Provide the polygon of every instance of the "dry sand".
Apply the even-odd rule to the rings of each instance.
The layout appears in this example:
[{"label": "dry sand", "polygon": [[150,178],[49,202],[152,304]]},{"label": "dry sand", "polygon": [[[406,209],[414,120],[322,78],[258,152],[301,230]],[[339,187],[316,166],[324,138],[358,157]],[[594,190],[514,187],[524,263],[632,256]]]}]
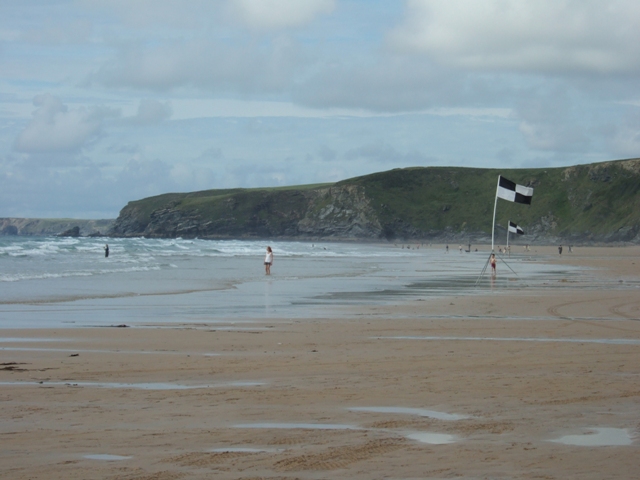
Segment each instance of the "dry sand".
[{"label": "dry sand", "polygon": [[[3,331],[0,402],[0,479],[335,479],[493,478],[498,479],[631,479],[640,476],[640,296],[640,247],[576,249],[575,253],[551,258],[555,262],[594,267],[607,286],[620,282],[620,288],[597,288],[566,284],[553,288],[431,299],[383,307],[362,308],[346,317],[232,325],[176,326],[172,328],[115,328]],[[424,408],[428,412],[355,411],[359,407]],[[631,444],[583,446],[552,442],[569,434],[579,442]],[[10,341],[8,337],[32,337],[33,341]],[[620,434],[618,439],[599,434]]]}]

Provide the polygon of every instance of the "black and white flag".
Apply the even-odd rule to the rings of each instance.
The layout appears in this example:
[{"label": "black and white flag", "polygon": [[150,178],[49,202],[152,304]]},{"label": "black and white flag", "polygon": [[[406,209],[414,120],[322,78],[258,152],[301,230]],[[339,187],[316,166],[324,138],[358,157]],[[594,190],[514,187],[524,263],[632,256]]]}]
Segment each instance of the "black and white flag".
[{"label": "black and white flag", "polygon": [[533,193],[533,188],[521,186],[501,176],[499,176],[499,180],[497,192],[498,197],[512,202],[526,204],[531,204],[531,201]]},{"label": "black and white flag", "polygon": [[509,222],[508,227],[508,231],[512,233],[520,234],[520,235],[524,234],[524,233],[523,229],[514,223],[510,221]]}]

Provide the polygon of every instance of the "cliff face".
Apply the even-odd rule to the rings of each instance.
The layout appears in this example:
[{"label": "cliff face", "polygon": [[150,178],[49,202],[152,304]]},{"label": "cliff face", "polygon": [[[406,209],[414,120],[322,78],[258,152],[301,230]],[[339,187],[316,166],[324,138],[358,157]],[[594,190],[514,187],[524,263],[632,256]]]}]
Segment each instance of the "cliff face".
[{"label": "cliff face", "polygon": [[295,237],[374,238],[380,236],[381,228],[376,215],[371,207],[362,187],[348,185],[323,187],[309,190],[287,190],[281,191],[249,190],[213,198],[192,197],[186,196],[182,201],[172,200],[152,211],[145,217],[139,202],[130,202],[121,212],[110,233],[114,236],[177,237],[192,238]]},{"label": "cliff face", "polygon": [[526,243],[563,241],[573,243],[602,242],[623,242],[640,243],[640,159],[635,159],[562,168],[503,170],[438,167],[398,169],[346,180],[335,184],[268,189],[213,190],[183,194],[168,194],[131,202],[122,210],[109,233],[113,236],[177,237],[192,238],[305,238],[418,240],[476,243],[490,241],[497,177],[501,175],[519,184],[535,188],[533,201],[530,207],[499,200],[496,221],[496,240],[499,245],[506,240],[505,226],[510,219],[525,229]]},{"label": "cliff face", "polygon": [[303,218],[296,224],[297,234],[310,237],[366,238],[376,238],[380,236],[382,229],[377,214],[371,206],[370,201],[366,196],[364,187],[351,185],[343,185],[326,188],[308,193],[309,202]]}]

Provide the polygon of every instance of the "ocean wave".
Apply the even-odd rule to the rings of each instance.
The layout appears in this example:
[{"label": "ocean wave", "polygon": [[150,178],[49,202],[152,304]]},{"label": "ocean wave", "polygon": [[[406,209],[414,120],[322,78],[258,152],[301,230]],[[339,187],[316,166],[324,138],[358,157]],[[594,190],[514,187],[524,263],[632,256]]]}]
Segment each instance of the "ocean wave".
[{"label": "ocean wave", "polygon": [[0,274],[0,282],[13,282],[31,280],[40,280],[75,277],[88,277],[92,276],[119,273],[127,273],[153,271],[161,270],[161,265],[154,265],[152,266],[147,266],[123,268],[117,268],[99,269],[91,271],[68,271],[53,273],[49,272],[29,273],[18,273],[8,274],[6,273]]},{"label": "ocean wave", "polygon": [[[155,257],[176,257],[180,258],[191,257],[199,258],[206,257],[259,257],[263,255],[267,244],[271,245],[276,256],[283,257],[374,258],[394,256],[402,257],[419,253],[417,249],[412,250],[395,247],[332,243],[324,244],[312,244],[300,242],[278,242],[225,240],[143,239],[110,239],[110,261],[137,262],[144,262]],[[37,240],[25,239],[12,244],[0,245],[0,255],[7,255],[15,257],[50,257],[62,260],[81,258],[101,258],[104,252],[104,242],[89,238],[69,239],[50,237]]]}]

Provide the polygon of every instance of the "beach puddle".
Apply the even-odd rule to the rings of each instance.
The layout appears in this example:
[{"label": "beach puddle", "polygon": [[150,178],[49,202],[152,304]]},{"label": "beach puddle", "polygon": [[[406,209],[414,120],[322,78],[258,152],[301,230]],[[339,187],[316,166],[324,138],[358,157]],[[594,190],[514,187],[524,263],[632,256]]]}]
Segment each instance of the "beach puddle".
[{"label": "beach puddle", "polygon": [[111,461],[117,461],[126,460],[132,458],[131,456],[125,456],[105,454],[91,454],[89,455],[84,455],[83,458],[94,460]]},{"label": "beach puddle", "polygon": [[8,385],[17,386],[28,385],[51,386],[88,387],[100,388],[123,389],[158,390],[181,390],[210,388],[233,387],[241,388],[266,385],[262,382],[250,382],[240,381],[234,382],[200,385],[186,385],[160,382],[140,383],[85,382],[0,382],[0,385]]},{"label": "beach puddle", "polygon": [[269,331],[273,329],[266,327],[246,327],[224,326],[214,326],[209,328],[213,331],[225,331],[234,332],[236,331],[241,332],[264,331]]},{"label": "beach puddle", "polygon": [[469,418],[468,416],[453,414],[418,408],[394,407],[354,407],[347,410],[358,412],[387,413],[413,415],[447,421],[455,421]]},{"label": "beach puddle", "polygon": [[582,446],[627,446],[632,445],[633,439],[629,433],[628,429],[612,428],[591,428],[585,434],[575,435],[567,435],[554,440],[549,441],[567,445]]},{"label": "beach puddle", "polygon": [[406,435],[406,438],[424,443],[435,445],[449,444],[458,442],[455,436],[447,434],[430,433],[424,432],[420,432]]},{"label": "beach puddle", "polygon": [[549,342],[572,343],[590,343],[601,344],[624,345],[640,345],[640,340],[632,339],[586,339],[564,338],[546,338],[524,337],[462,337],[428,336],[392,336],[390,337],[371,337],[377,339],[411,340],[444,341],[501,341],[524,342]]},{"label": "beach puddle", "polygon": [[[0,351],[13,351],[36,352],[85,353],[100,353],[123,354],[140,354],[144,355],[148,354],[167,355],[175,355],[179,356],[190,355],[196,355],[199,353],[180,351],[172,351],[156,350],[158,351],[146,350],[131,351],[119,350],[81,349],[59,348],[27,347],[0,347]],[[223,355],[221,354],[208,353],[204,356],[210,356]]]},{"label": "beach puddle", "polygon": [[303,423],[253,423],[251,424],[242,424],[234,425],[234,428],[246,428],[269,429],[305,429],[328,430],[358,430],[362,428],[344,424],[325,424]]},{"label": "beach puddle", "polygon": [[70,341],[69,339],[45,338],[39,338],[17,337],[0,337],[0,343],[11,343],[38,342],[36,343],[45,342],[55,342]]},{"label": "beach puddle", "polygon": [[237,447],[229,447],[227,448],[214,448],[206,451],[213,453],[279,453],[285,451],[284,449],[266,448]]}]

